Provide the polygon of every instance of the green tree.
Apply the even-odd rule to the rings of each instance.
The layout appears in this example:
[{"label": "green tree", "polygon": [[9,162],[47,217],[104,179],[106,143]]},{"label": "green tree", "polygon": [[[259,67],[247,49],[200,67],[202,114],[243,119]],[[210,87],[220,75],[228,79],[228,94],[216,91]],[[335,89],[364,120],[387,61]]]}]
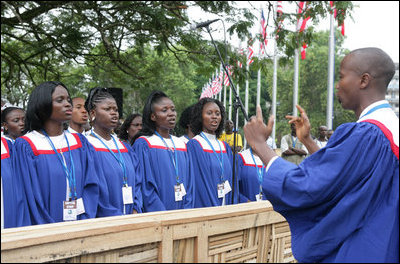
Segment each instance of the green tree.
[{"label": "green tree", "polygon": [[[215,14],[221,16],[232,25],[226,30],[231,34],[238,34],[242,39],[250,36],[249,29],[258,19],[258,15],[252,14],[252,10],[237,8],[235,2],[215,1],[1,1],[1,21],[2,91],[12,103],[26,102],[28,95],[33,87],[46,80],[64,80],[70,77],[76,82],[73,89],[79,89],[95,83],[99,85],[104,83],[97,80],[98,75],[90,76],[99,65],[112,64],[110,73],[120,76],[122,84],[130,79],[140,88],[147,75],[143,70],[147,68],[141,56],[148,44],[160,55],[166,52],[172,54],[181,63],[194,62],[199,65],[196,73],[209,75],[219,64],[219,60],[212,45],[203,39],[198,32],[187,30],[191,22],[185,9],[198,5],[207,14]],[[330,9],[328,1],[309,2],[310,7],[305,11],[306,15],[310,15],[314,21],[326,16]],[[292,32],[283,29],[279,32],[282,46],[289,53],[299,42],[294,42]],[[351,1],[337,2],[337,6],[347,11],[342,13],[349,17],[352,8]],[[312,40],[312,29],[306,34],[301,35],[300,39]],[[232,60],[237,58],[235,50],[229,47],[228,52]],[[272,17],[273,1],[267,3],[268,15]],[[127,92],[137,98],[143,98],[138,90]],[[285,19],[296,19],[297,14],[285,14]],[[276,22],[271,19],[267,21],[271,25]],[[218,41],[217,46],[223,47],[223,43]],[[213,67],[206,63],[202,61],[209,61]]]}]

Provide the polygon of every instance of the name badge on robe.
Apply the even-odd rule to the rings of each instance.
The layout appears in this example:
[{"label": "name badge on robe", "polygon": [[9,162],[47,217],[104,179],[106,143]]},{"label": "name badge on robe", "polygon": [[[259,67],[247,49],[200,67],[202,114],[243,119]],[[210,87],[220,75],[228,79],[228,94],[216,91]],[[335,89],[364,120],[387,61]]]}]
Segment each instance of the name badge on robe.
[{"label": "name badge on robe", "polygon": [[230,184],[228,180],[227,179],[224,183],[224,194],[226,194],[230,192],[232,190]]},{"label": "name badge on robe", "polygon": [[73,221],[77,220],[77,204],[76,200],[71,200],[73,201],[63,201],[63,220],[66,221]]},{"label": "name badge on robe", "polygon": [[257,203],[259,201],[262,201],[263,195],[262,197],[262,193],[257,194],[255,195]]},{"label": "name badge on robe", "polygon": [[175,201],[181,201],[183,198],[182,189],[181,185],[174,185]]},{"label": "name badge on robe", "polygon": [[132,204],[133,202],[132,190],[132,186],[126,186],[122,187],[123,202],[125,204],[123,205],[128,204]]},{"label": "name badge on robe", "polygon": [[218,194],[218,198],[223,198],[225,195],[224,187],[224,183],[220,183],[222,184],[218,184],[217,187]]},{"label": "name badge on robe", "polygon": [[83,200],[84,199],[81,198],[77,199],[77,215],[79,215],[85,213],[85,210]]},{"label": "name badge on robe", "polygon": [[180,184],[181,188],[182,196],[185,196],[186,195],[186,191],[184,186],[183,183]]}]

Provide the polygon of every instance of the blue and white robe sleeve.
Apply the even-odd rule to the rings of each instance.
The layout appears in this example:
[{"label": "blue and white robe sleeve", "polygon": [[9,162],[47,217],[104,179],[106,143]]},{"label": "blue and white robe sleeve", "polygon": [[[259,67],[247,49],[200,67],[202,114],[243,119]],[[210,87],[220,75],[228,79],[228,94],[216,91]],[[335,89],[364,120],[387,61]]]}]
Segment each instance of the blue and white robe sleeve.
[{"label": "blue and white robe sleeve", "polygon": [[308,157],[298,166],[281,158],[276,159],[269,168],[263,182],[263,189],[274,208],[286,218],[290,226],[292,237],[292,247],[295,258],[301,262],[399,262],[399,160],[392,152],[390,143],[377,126],[367,123],[350,123],[338,127],[326,146]]},{"label": "blue and white robe sleeve", "polygon": [[7,228],[18,227],[23,226],[30,225],[30,219],[25,197],[25,194],[23,186],[20,175],[16,175],[13,169],[13,161],[12,159],[14,151],[13,148],[13,144],[9,141],[2,137],[1,138],[1,168],[2,190],[1,197],[3,209],[2,207],[2,220],[5,220],[2,223],[2,227]]}]

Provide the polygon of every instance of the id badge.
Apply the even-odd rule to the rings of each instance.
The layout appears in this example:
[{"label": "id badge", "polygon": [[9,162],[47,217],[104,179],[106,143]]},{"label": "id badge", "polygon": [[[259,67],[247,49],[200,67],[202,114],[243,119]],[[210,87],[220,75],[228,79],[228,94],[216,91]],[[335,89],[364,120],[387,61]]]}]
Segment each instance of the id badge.
[{"label": "id badge", "polygon": [[256,199],[257,202],[262,201],[263,197],[262,193],[257,194],[255,195]]},{"label": "id badge", "polygon": [[84,199],[81,198],[77,199],[77,215],[79,215],[85,213],[85,210],[83,200]]},{"label": "id badge", "polygon": [[225,195],[224,187],[224,183],[220,183],[222,184],[218,184],[217,187],[218,194],[218,198],[223,198]]},{"label": "id badge", "polygon": [[76,200],[71,200],[73,201],[63,201],[63,221],[73,221],[77,220],[77,204]]},{"label": "id badge", "polygon": [[182,192],[181,185],[174,185],[175,201],[181,201],[183,198]]},{"label": "id badge", "polygon": [[228,180],[227,179],[224,183],[224,189],[226,195],[228,193],[232,190],[230,184]]},{"label": "id badge", "polygon": [[132,204],[133,202],[132,190],[132,186],[126,186],[122,187],[123,202],[125,204],[123,205],[128,204]]},{"label": "id badge", "polygon": [[186,191],[183,183],[180,184],[181,188],[182,196],[185,196],[186,195]]}]

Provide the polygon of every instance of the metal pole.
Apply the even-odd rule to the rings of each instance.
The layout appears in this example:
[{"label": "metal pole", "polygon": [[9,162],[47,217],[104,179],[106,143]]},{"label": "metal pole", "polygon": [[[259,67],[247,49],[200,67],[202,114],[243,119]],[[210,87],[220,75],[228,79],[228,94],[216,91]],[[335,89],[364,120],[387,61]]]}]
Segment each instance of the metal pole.
[{"label": "metal pole", "polygon": [[335,37],[334,32],[335,34],[334,25],[334,18],[333,11],[330,16],[330,25],[329,46],[329,50],[328,71],[328,86],[327,105],[326,124],[328,129],[332,129],[333,107],[334,82],[334,76],[335,54]]},{"label": "metal pole", "polygon": [[[277,87],[277,62],[278,58],[277,53],[277,41],[275,36],[274,51],[274,55],[273,64],[274,62],[273,71],[273,78],[272,97],[272,114],[276,121],[276,107]],[[272,135],[273,142],[275,142],[276,132],[276,122],[274,122],[272,133],[271,137]],[[274,12],[274,18],[276,21],[277,17],[277,12]],[[275,10],[277,10],[277,1],[275,1]]]},{"label": "metal pole", "polygon": [[298,85],[299,63],[298,48],[295,49],[294,66],[294,78],[293,97],[293,113],[291,113],[295,116],[297,116],[297,111],[296,104],[298,104]]}]

